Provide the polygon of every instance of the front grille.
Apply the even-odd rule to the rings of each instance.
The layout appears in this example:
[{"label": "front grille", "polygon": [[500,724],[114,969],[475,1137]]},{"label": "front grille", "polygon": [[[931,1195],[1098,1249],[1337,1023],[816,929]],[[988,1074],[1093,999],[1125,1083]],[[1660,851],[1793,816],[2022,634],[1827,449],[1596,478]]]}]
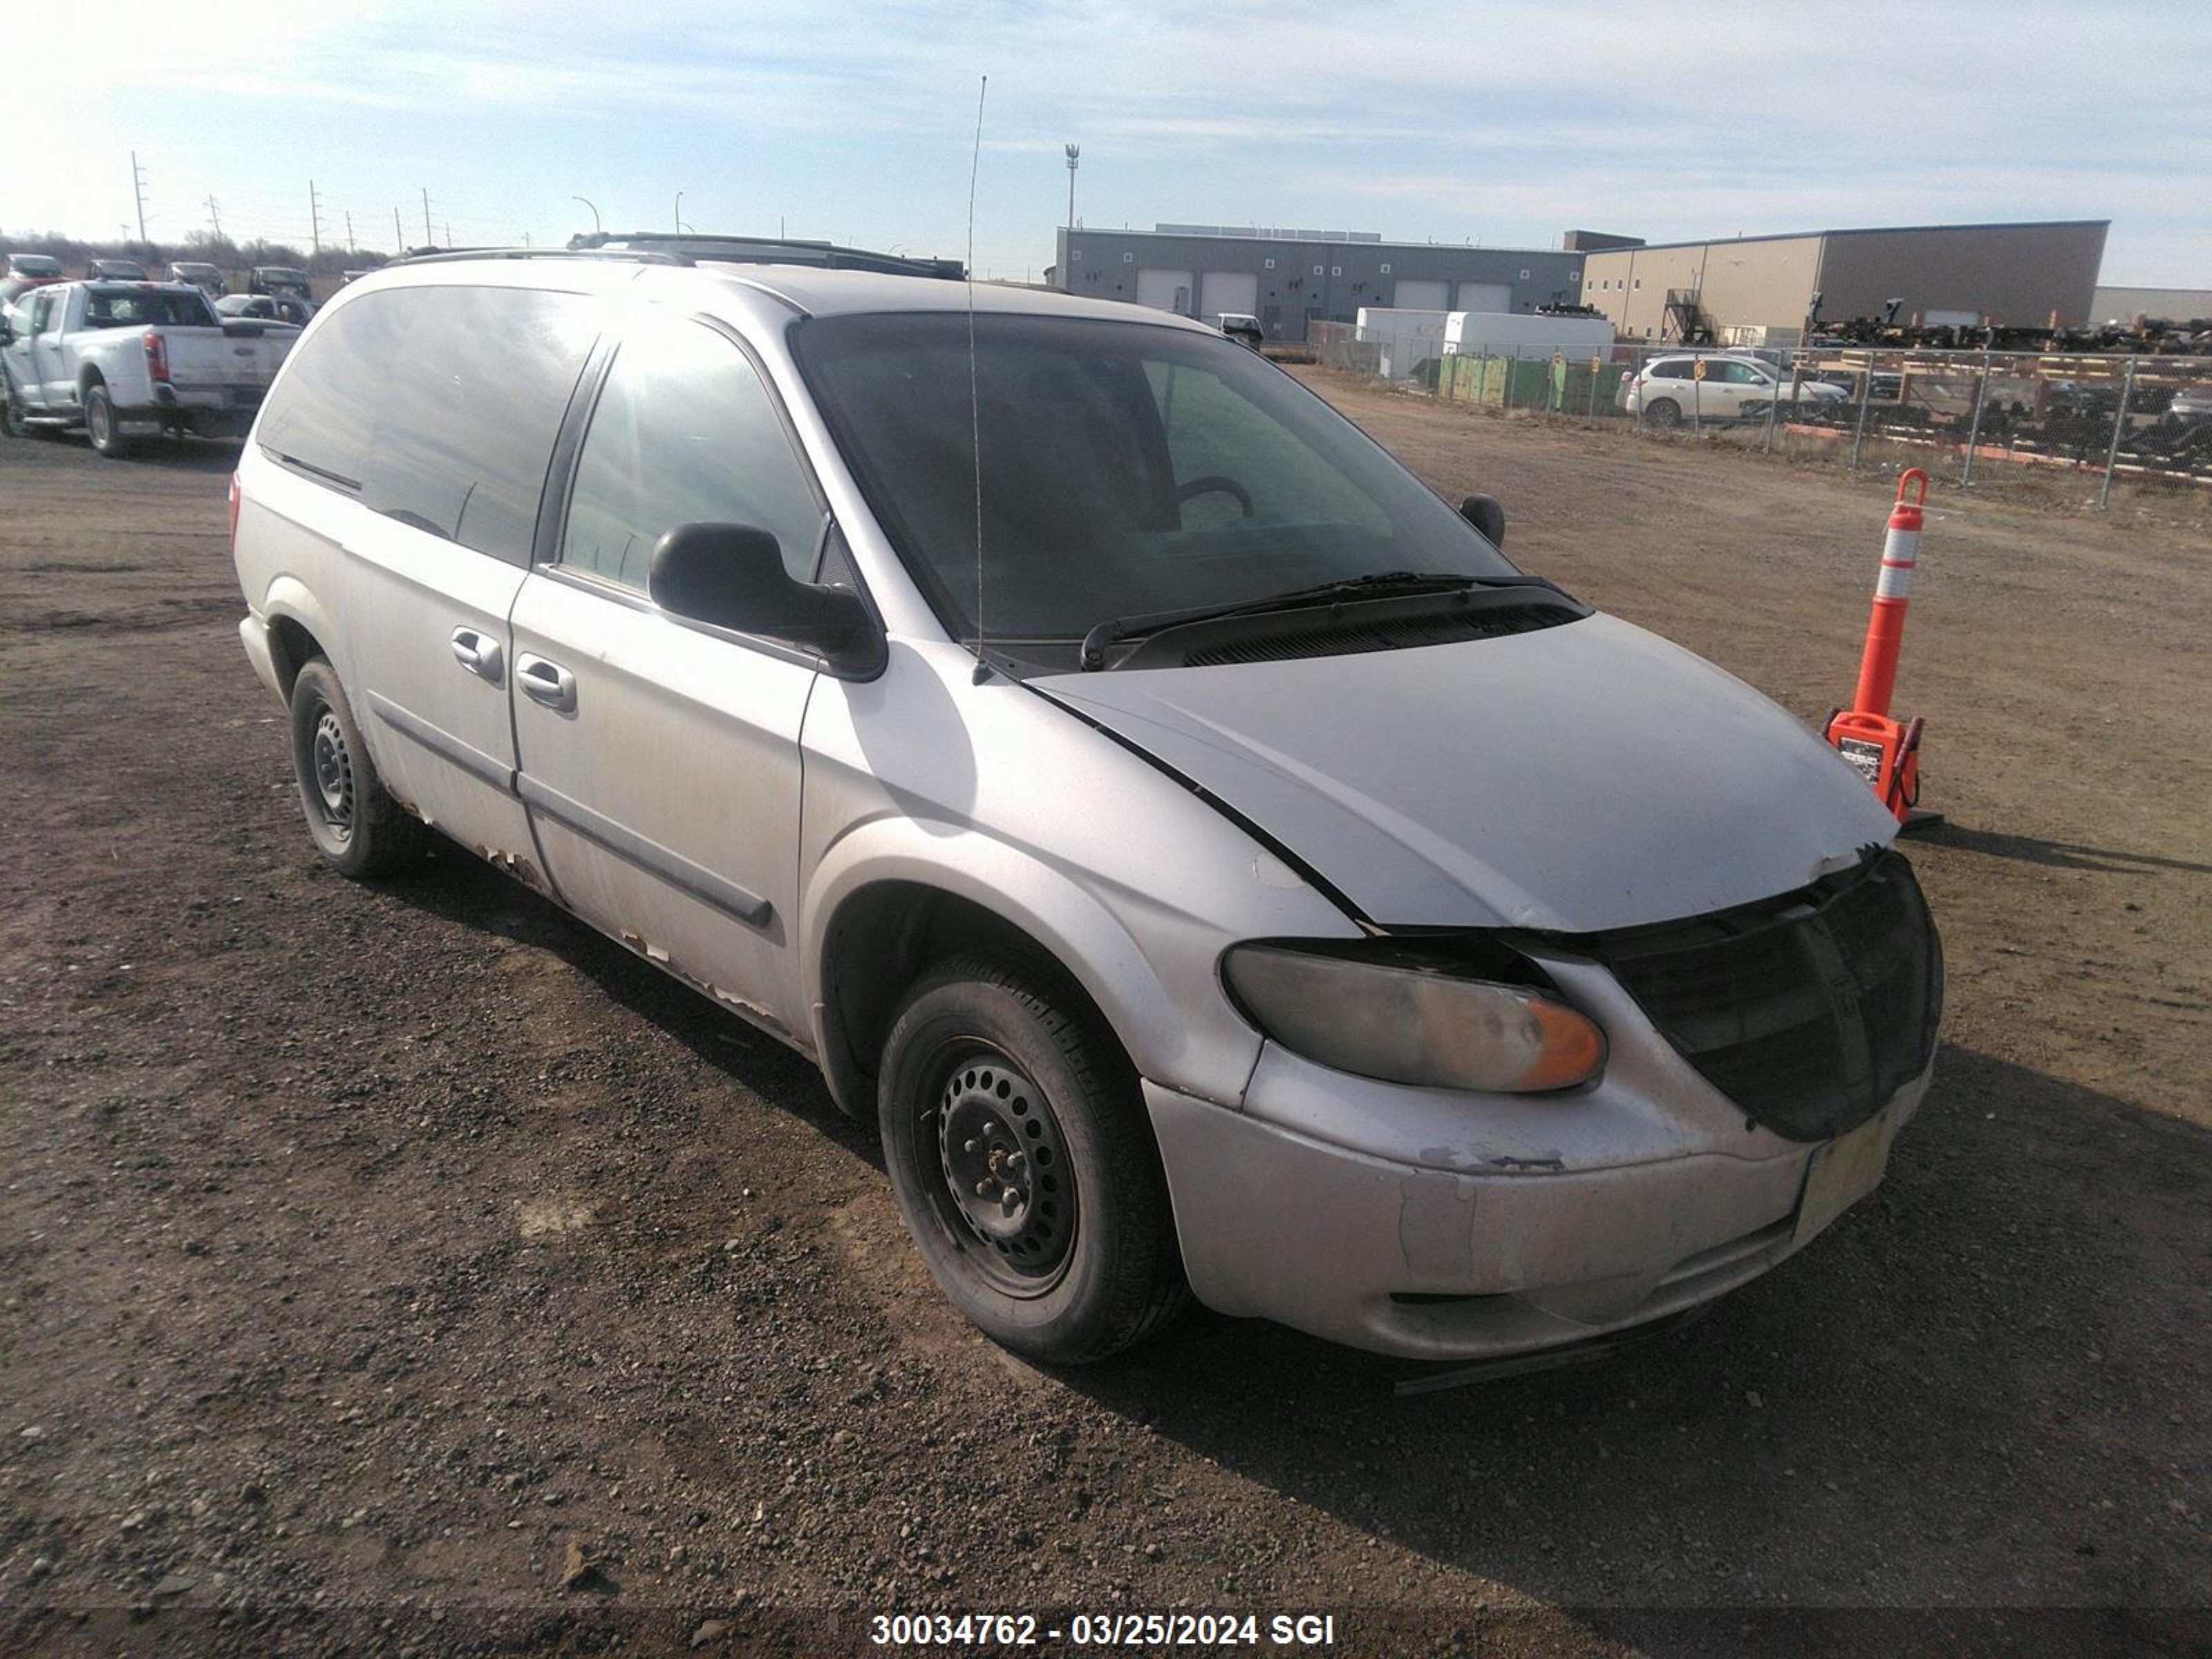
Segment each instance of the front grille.
[{"label": "front grille", "polygon": [[1908,861],[1887,849],[1841,875],[1766,903],[1579,942],[1610,968],[1650,1018],[1696,1070],[1757,1123],[1800,1142],[1826,1140],[1865,1121],[1928,1065],[1942,1010],[1941,942]]},{"label": "front grille", "polygon": [[1572,622],[1587,613],[1562,605],[1534,604],[1476,608],[1439,615],[1380,617],[1371,621],[1348,617],[1316,626],[1195,647],[1182,654],[1183,666],[1204,666],[1340,655],[1450,643],[1534,631]]}]

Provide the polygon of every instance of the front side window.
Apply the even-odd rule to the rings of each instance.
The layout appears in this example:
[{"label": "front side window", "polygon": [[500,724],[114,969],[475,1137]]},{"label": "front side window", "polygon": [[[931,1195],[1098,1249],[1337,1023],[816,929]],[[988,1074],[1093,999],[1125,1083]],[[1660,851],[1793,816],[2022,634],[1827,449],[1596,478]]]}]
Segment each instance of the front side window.
[{"label": "front side window", "polygon": [[657,315],[627,333],[597,401],[577,466],[560,554],[563,566],[640,592],[646,591],[652,550],[664,534],[681,525],[697,522],[744,525],[775,534],[790,574],[801,580],[812,579],[824,516],[765,385],[748,357],[722,335],[696,321]]},{"label": "front side window", "polygon": [[1321,583],[1392,572],[1509,576],[1514,568],[1462,518],[1354,426],[1273,365],[1217,334],[1111,321],[1004,315],[975,317],[972,412],[968,317],[954,313],[816,319],[793,331],[800,365],[884,530],[954,636],[973,637],[978,581],[977,428],[981,428],[981,561],[986,627],[991,637],[1048,641],[1047,658],[1104,619],[1261,598]]}]

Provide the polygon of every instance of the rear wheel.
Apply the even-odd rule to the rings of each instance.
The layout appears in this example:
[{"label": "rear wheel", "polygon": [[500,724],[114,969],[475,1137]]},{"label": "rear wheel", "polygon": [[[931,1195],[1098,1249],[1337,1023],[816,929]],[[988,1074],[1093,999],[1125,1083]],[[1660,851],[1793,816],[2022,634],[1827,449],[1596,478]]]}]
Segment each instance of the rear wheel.
[{"label": "rear wheel", "polygon": [[941,963],[913,988],[894,1023],[881,1069],[879,1113],[887,1169],[908,1230],[937,1281],[968,1318],[1002,1346],[1041,1360],[1073,1364],[1103,1358],[1144,1340],[1175,1315],[1187,1299],[1167,1192],[1133,1068],[1074,991],[1049,971],[974,954]]},{"label": "rear wheel", "polygon": [[1680,424],[1682,415],[1679,404],[1670,398],[1657,398],[1644,404],[1644,417],[1645,423],[1664,428],[1671,428]]},{"label": "rear wheel", "polygon": [[10,377],[0,374],[0,427],[9,438],[26,438],[32,431],[25,410]]},{"label": "rear wheel", "polygon": [[103,383],[95,382],[86,390],[83,400],[84,420],[92,447],[103,457],[118,459],[130,455],[133,447],[132,441],[122,432],[111,395]]},{"label": "rear wheel", "polygon": [[318,658],[301,668],[292,692],[292,738],[295,775],[311,836],[325,861],[342,874],[357,879],[392,873],[418,861],[428,843],[428,831],[384,788],[356,726],[340,682],[327,661]]}]

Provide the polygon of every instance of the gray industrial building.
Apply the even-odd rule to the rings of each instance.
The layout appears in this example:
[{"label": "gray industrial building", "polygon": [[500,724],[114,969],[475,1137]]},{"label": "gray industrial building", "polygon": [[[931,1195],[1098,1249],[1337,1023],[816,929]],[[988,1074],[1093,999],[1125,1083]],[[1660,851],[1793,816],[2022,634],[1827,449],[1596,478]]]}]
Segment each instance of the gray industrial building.
[{"label": "gray industrial building", "polygon": [[1581,300],[1608,318],[1623,337],[1678,341],[1702,330],[1725,344],[1790,343],[1799,338],[1817,295],[1820,317],[1831,322],[1881,315],[1894,302],[1899,320],[1937,324],[2074,326],[2088,322],[2109,222],[2103,220],[1849,229],[1591,249],[1583,264]]},{"label": "gray industrial building", "polygon": [[1060,228],[1048,285],[1081,295],[1133,301],[1200,319],[1231,313],[1255,315],[1270,341],[1302,341],[1314,320],[1353,321],[1361,307],[1527,313],[1547,304],[1578,302],[1583,287],[1583,252],[1578,246],[1539,250],[1385,241],[1375,233],[1163,224],[1150,231]]}]

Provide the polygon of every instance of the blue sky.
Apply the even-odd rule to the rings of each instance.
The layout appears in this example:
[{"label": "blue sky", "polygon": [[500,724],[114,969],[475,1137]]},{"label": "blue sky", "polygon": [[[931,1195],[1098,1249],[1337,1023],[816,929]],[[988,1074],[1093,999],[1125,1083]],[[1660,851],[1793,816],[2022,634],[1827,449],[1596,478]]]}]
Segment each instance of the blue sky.
[{"label": "blue sky", "polygon": [[1549,247],[1575,226],[1662,239],[1887,223],[2108,216],[2107,282],[2212,287],[2212,3],[1127,3],[737,5],[318,0],[198,12],[169,0],[103,0],[98,46],[12,64],[71,120],[47,143],[19,144],[0,185],[0,228],[110,234],[133,218],[129,152],[148,169],[150,231],[167,238],[207,224],[212,195],[231,234],[306,241],[311,177],[323,201],[326,235],[389,247],[395,206],[418,241],[427,187],[436,234],[462,243],[557,241],[591,219],[572,194],[592,199],[611,228],[670,226],[677,211],[697,229],[787,234],[957,256],[963,243],[977,76],[990,74],[975,231],[980,274],[1041,273],[1066,206],[1063,143],[1083,144],[1078,216],[1092,225],[1236,222],[1377,230],[1392,237]]}]

